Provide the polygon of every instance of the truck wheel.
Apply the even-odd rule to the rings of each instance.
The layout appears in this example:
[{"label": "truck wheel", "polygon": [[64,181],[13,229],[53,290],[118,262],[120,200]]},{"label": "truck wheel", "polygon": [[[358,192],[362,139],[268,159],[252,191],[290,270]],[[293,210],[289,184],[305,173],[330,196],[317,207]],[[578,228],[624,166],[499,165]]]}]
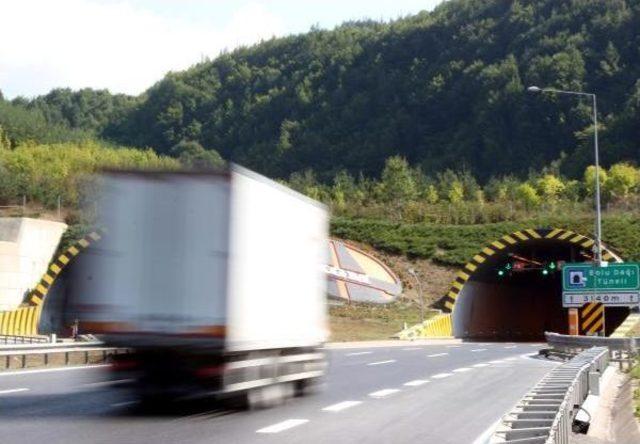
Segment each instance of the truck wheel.
[{"label": "truck wheel", "polygon": [[295,385],[295,396],[308,396],[316,394],[320,392],[322,387],[321,380],[317,378],[308,379],[297,381]]},{"label": "truck wheel", "polygon": [[252,389],[247,392],[247,407],[252,410],[270,408],[283,404],[287,399],[293,396],[294,392],[294,386],[290,383],[281,383]]}]

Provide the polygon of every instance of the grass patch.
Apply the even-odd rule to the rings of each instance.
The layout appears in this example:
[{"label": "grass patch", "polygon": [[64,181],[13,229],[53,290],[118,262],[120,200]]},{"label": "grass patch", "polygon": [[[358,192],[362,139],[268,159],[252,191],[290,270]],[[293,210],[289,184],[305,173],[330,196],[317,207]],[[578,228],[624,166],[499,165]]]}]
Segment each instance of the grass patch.
[{"label": "grass patch", "polygon": [[637,322],[634,327],[628,332],[626,336],[631,337],[640,337],[640,322]]},{"label": "grass patch", "polygon": [[[416,304],[400,301],[385,305],[354,303],[329,307],[329,319],[331,331],[330,341],[335,342],[373,340],[388,339],[394,334],[403,329],[405,322],[410,326],[420,321],[420,307]],[[425,314],[427,318],[436,314],[427,309]]]}]

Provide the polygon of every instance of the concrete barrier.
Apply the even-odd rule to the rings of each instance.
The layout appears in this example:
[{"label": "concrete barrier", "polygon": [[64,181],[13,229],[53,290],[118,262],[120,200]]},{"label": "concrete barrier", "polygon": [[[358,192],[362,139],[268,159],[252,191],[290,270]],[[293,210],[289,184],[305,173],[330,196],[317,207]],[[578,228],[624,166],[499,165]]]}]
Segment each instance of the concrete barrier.
[{"label": "concrete barrier", "polygon": [[27,291],[35,287],[46,270],[49,263],[58,246],[61,237],[68,226],[63,223],[39,219],[23,218],[0,218],[0,311],[14,310],[22,303]]}]

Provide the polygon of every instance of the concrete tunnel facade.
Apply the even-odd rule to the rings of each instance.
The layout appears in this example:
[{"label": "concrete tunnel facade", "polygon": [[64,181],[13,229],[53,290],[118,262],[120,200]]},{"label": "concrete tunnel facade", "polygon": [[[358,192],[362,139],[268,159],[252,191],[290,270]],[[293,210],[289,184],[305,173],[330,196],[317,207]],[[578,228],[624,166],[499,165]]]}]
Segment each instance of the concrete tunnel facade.
[{"label": "concrete tunnel facade", "polygon": [[[559,267],[544,275],[540,269],[513,271],[499,275],[498,271],[514,258],[523,258],[541,264],[592,261],[594,240],[586,236],[565,229],[528,229],[509,234],[489,244],[480,251],[459,271],[448,292],[435,306],[452,315],[453,336],[458,338],[521,341],[543,340],[545,331],[568,334],[568,309],[562,306],[562,273]],[[621,324],[629,313],[629,309],[624,307],[606,307],[605,312],[605,332],[608,336]],[[621,258],[608,248],[603,247],[603,259],[612,262],[622,262]]]}]

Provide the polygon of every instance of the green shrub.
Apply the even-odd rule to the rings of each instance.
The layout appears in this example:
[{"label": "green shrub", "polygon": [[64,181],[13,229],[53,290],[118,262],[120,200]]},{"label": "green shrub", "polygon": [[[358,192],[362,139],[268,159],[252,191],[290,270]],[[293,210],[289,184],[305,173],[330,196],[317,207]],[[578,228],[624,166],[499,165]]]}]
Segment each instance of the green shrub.
[{"label": "green shrub", "polygon": [[[541,217],[522,221],[464,225],[445,225],[426,223],[403,223],[377,219],[366,219],[342,217],[333,217],[331,225],[332,235],[341,238],[366,243],[384,252],[418,258],[431,259],[441,264],[459,266],[465,263],[483,247],[506,234],[529,228],[564,228],[589,236],[593,230],[593,219],[586,217],[581,218],[561,217]],[[629,215],[606,216],[603,221],[603,234],[608,246],[615,250],[626,260],[640,260],[640,218]]]}]

